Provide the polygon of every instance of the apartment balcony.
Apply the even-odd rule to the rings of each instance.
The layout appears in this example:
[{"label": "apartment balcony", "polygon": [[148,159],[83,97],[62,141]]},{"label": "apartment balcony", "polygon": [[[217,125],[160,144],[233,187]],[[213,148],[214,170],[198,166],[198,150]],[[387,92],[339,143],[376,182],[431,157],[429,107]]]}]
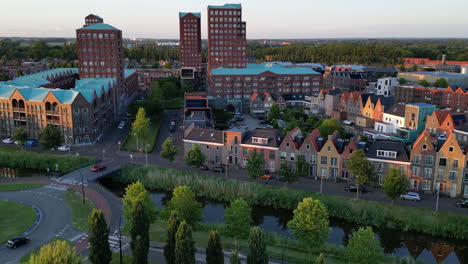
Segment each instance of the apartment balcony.
[{"label": "apartment balcony", "polygon": [[59,115],[59,111],[46,110],[46,115],[58,116]]}]

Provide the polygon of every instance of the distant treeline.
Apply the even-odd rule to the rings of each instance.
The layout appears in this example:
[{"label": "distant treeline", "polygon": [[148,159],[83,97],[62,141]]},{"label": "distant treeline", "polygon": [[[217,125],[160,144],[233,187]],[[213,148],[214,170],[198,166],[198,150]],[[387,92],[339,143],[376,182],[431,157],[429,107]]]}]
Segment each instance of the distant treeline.
[{"label": "distant treeline", "polygon": [[0,60],[5,61],[10,60],[16,58],[32,58],[38,60],[45,59],[43,58],[52,59],[56,58],[63,59],[69,61],[77,59],[77,50],[76,43],[69,44],[65,43],[61,46],[53,45],[48,45],[44,40],[40,40],[35,42],[30,45],[23,45],[23,42],[19,41],[13,41],[9,39],[0,40]]}]

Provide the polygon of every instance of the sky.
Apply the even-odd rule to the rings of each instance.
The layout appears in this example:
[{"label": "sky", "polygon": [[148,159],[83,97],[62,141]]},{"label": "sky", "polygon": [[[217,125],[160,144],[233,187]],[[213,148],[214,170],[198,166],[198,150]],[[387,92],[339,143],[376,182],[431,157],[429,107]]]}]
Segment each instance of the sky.
[{"label": "sky", "polygon": [[179,39],[179,31],[178,12],[202,12],[202,38],[206,38],[207,6],[228,3],[241,3],[243,8],[243,20],[247,22],[247,39],[309,38],[468,38],[468,0],[462,0],[258,0],[237,0],[231,1],[205,0],[38,0],[18,0],[2,2],[2,14],[0,18],[0,37],[74,37],[76,29],[82,27],[85,16],[91,13],[103,17],[105,22],[122,30],[124,38],[136,37],[138,38]]}]

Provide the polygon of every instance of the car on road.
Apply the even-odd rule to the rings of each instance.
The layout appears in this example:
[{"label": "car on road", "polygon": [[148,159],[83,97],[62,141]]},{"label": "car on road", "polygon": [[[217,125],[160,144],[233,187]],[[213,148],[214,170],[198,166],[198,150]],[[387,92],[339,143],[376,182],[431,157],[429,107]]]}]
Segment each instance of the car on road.
[{"label": "car on road", "polygon": [[29,241],[30,241],[28,237],[15,237],[17,238],[13,238],[7,241],[7,247],[12,248],[16,248],[22,245],[29,243]]},{"label": "car on road", "polygon": [[209,169],[210,168],[204,165],[201,165],[199,168],[203,171],[208,171]]},{"label": "car on road", "polygon": [[70,146],[68,145],[63,145],[57,148],[59,151],[69,151],[70,150]]},{"label": "car on road", "polygon": [[170,132],[175,132],[176,123],[175,120],[171,120],[170,125]]},{"label": "car on road", "polygon": [[468,208],[468,200],[461,200],[456,203],[456,207],[464,208]]},{"label": "car on road", "polygon": [[125,125],[125,122],[123,121],[121,121],[118,126],[119,129],[123,129]]},{"label": "car on road", "polygon": [[2,142],[6,144],[11,144],[15,142],[11,137],[9,137],[2,140]]},{"label": "car on road", "polygon": [[[345,191],[352,192],[357,192],[357,185],[355,184],[350,184],[346,186],[345,187]],[[368,191],[367,190],[365,186],[361,185],[359,187],[359,191],[360,193],[364,193]]]},{"label": "car on road", "polygon": [[418,193],[412,192],[408,192],[408,193],[401,195],[400,194],[400,199],[405,200],[416,201],[420,201],[421,199],[420,195]]},{"label": "car on road", "polygon": [[37,141],[35,140],[27,140],[24,144],[24,146],[31,147],[36,147],[37,145]]},{"label": "car on road", "polygon": [[264,175],[260,176],[261,179],[270,180],[272,178],[271,175]]},{"label": "car on road", "polygon": [[103,164],[98,164],[94,165],[91,169],[93,172],[97,172],[102,171],[106,169],[107,169],[107,165]]},{"label": "car on road", "polygon": [[223,173],[225,172],[224,167],[220,166],[216,166],[218,167],[214,167],[210,170],[213,172],[219,173]]}]

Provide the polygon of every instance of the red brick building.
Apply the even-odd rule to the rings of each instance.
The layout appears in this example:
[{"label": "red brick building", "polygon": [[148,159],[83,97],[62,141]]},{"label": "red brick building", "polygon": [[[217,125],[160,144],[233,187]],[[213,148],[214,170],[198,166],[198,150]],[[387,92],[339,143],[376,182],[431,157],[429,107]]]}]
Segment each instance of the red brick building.
[{"label": "red brick building", "polygon": [[78,55],[78,65],[80,78],[116,78],[118,89],[113,89],[112,94],[114,114],[116,115],[123,110],[121,106],[125,106],[128,94],[125,87],[123,61],[122,31],[110,25],[102,23],[94,23],[76,30]]},{"label": "red brick building", "polygon": [[468,111],[468,90],[464,91],[461,87],[455,88],[449,87],[445,89],[437,88],[416,87],[409,85],[402,85],[394,87],[394,93],[396,102],[410,103],[421,102],[437,105],[444,108],[452,108],[450,109],[455,110]]},{"label": "red brick building", "polygon": [[201,13],[191,13],[179,12],[180,34],[180,64],[181,68],[191,68],[195,71],[201,72],[202,68],[201,39]]},{"label": "red brick building", "polygon": [[83,25],[84,27],[90,25],[100,23],[104,23],[104,20],[100,17],[96,15],[92,14],[91,14],[85,17],[85,25]]},{"label": "red brick building", "polygon": [[216,6],[212,5],[208,6],[208,50],[207,54],[208,62],[208,70],[221,67],[228,68],[245,68],[247,64],[247,53],[246,26],[246,22],[242,22],[242,8],[240,4],[227,4],[220,6]]}]

